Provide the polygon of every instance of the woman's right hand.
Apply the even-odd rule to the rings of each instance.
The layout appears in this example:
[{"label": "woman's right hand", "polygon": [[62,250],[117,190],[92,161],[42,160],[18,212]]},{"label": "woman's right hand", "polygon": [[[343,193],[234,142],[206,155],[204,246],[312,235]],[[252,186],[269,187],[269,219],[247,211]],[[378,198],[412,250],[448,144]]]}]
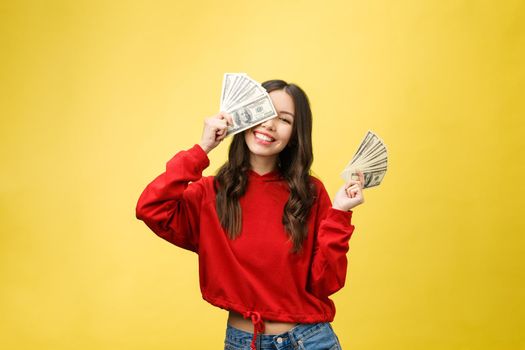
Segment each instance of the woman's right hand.
[{"label": "woman's right hand", "polygon": [[221,112],[218,114],[205,119],[204,124],[203,132],[200,144],[201,148],[207,153],[208,153],[218,145],[226,136],[228,126],[233,126],[233,120],[231,115],[225,112]]}]

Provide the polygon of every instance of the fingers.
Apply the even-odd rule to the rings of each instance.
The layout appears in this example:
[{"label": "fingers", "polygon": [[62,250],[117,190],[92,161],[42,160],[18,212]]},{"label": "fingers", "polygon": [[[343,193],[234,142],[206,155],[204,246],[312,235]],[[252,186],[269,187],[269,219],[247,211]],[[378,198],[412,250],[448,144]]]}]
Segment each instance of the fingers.
[{"label": "fingers", "polygon": [[364,179],[364,175],[361,171],[357,171],[358,178],[359,179],[355,180],[351,178],[346,184],[345,187],[348,188],[353,185],[358,184],[361,188],[362,190],[364,187],[364,183],[365,183]]},{"label": "fingers", "polygon": [[225,138],[227,134],[227,130],[229,126],[233,126],[233,119],[231,115],[225,112],[220,112],[220,113],[210,118],[209,119],[209,124],[214,130],[217,141],[221,141]]},{"label": "fingers", "polygon": [[359,180],[350,180],[345,184],[345,188],[349,188],[356,185],[357,186],[361,188],[363,188],[363,182],[362,182]]},{"label": "fingers", "polygon": [[225,112],[221,112],[215,116],[217,119],[221,120],[225,120],[227,125],[229,126],[233,126],[233,118],[229,113]]},{"label": "fingers", "polygon": [[230,122],[232,121],[231,116],[226,114],[221,113],[219,114],[209,118],[206,120],[206,124],[215,132],[217,136],[222,136],[220,135],[226,134],[227,129],[229,125],[234,125]]},{"label": "fingers", "polygon": [[345,191],[348,197],[353,198],[360,194],[361,190],[361,186],[357,183],[356,183],[345,189]]},{"label": "fingers", "polygon": [[333,207],[344,211],[348,211],[361,204],[364,203],[363,189],[362,189],[358,180],[354,180],[354,183],[350,184],[350,182],[339,189],[334,198]]},{"label": "fingers", "polygon": [[233,126],[233,119],[231,115],[225,112],[221,112],[217,114],[212,116],[205,119],[203,132],[200,145],[207,153],[211,151],[214,148],[227,136],[228,126]]},{"label": "fingers", "polygon": [[357,172],[359,179],[361,187],[362,188],[364,188],[365,181],[363,172],[361,171],[357,171]]},{"label": "fingers", "polygon": [[216,133],[216,139],[217,141],[221,141],[226,137],[227,133],[227,128],[223,128],[225,129],[218,130]]}]

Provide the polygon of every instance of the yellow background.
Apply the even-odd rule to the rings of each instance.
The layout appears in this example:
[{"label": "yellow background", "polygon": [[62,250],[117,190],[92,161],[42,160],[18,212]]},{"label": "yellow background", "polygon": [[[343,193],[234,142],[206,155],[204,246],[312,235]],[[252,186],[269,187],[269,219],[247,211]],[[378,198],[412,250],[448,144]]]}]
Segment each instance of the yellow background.
[{"label": "yellow background", "polygon": [[[376,131],[388,145],[390,167],[382,186],[366,191],[366,203],[355,210],[356,231],[351,241],[347,286],[334,296],[338,311],[333,325],[345,349],[525,349],[524,320],[524,192],[525,3],[521,1],[413,0],[329,1],[15,1],[0,3],[0,162],[0,226],[0,348],[9,349],[222,349],[227,312],[203,302],[199,292],[196,256],[160,240],[134,216],[136,202],[145,185],[163,171],[167,159],[200,140],[203,119],[218,111],[223,72],[246,72],[258,81],[280,78],[300,84],[310,96],[314,115],[314,172],[333,194],[343,181],[338,177],[368,129]],[[211,153],[210,175],[226,160],[227,143]]]}]

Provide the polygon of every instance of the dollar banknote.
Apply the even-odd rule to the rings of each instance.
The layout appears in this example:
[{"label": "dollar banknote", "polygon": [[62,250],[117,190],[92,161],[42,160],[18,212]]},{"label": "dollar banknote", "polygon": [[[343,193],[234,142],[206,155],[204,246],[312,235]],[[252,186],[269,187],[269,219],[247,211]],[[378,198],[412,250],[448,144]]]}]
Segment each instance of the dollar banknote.
[{"label": "dollar banknote", "polygon": [[232,115],[234,124],[228,128],[227,135],[228,136],[238,133],[277,116],[277,113],[269,95],[264,87],[245,73],[225,73],[224,75],[221,96],[220,109]]},{"label": "dollar banknote", "polygon": [[347,182],[351,179],[357,179],[357,172],[359,171],[363,172],[364,178],[364,187],[367,188],[377,186],[381,183],[386,173],[388,165],[388,154],[387,149],[384,143],[376,134],[371,131],[368,131],[352,159],[341,174],[342,178]]},{"label": "dollar banknote", "polygon": [[245,130],[263,122],[269,119],[274,118],[277,114],[269,96],[262,96],[246,104],[240,104],[232,108],[229,112],[232,116],[234,125],[229,128],[226,135],[234,134]]}]

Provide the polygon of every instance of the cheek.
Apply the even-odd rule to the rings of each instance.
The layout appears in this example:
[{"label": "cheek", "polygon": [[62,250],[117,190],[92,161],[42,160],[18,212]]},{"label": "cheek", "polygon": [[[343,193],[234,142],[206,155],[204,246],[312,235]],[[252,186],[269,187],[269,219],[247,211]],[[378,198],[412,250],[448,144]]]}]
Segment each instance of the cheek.
[{"label": "cheek", "polygon": [[288,130],[287,131],[285,135],[287,136],[285,136],[287,140],[286,144],[290,143],[292,136],[292,128],[291,128]]},{"label": "cheek", "polygon": [[244,142],[247,144],[249,144],[250,137],[254,134],[251,133],[251,129],[249,129],[244,132]]}]

